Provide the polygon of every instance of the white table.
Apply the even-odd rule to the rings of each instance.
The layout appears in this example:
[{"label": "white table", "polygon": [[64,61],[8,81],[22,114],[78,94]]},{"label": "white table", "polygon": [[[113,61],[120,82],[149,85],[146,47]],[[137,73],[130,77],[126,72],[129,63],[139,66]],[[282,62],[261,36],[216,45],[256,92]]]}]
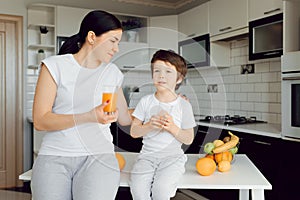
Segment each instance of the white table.
[{"label": "white table", "polygon": [[[194,154],[187,154],[188,158],[188,162],[186,164],[186,171],[181,179],[178,184],[178,189],[239,189],[239,200],[249,200],[249,192],[251,189],[252,200],[264,200],[264,190],[271,190],[272,186],[246,155],[242,154],[237,154],[233,162],[231,170],[228,172],[222,173],[216,170],[213,175],[207,176],[202,176],[197,173],[195,166],[197,159],[204,155]],[[124,156],[126,161],[126,165],[121,173],[121,177],[120,186],[124,187],[128,187],[129,173],[133,165],[137,153],[121,152]],[[18,176],[20,180],[29,181],[31,180],[31,170],[30,170]]]}]

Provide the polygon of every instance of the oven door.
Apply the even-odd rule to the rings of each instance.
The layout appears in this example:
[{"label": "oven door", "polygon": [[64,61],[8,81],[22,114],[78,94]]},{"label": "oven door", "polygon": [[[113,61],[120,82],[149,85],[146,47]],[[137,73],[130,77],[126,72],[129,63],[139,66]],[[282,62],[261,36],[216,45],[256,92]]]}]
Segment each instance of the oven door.
[{"label": "oven door", "polygon": [[283,75],[282,80],[282,135],[288,137],[296,138],[300,138],[300,74],[296,75],[288,74],[290,75]]}]

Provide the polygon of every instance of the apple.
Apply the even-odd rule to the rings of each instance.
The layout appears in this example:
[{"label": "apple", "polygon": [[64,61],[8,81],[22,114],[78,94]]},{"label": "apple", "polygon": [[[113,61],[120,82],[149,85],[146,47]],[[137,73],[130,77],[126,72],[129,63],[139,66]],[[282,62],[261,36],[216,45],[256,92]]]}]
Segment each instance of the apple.
[{"label": "apple", "polygon": [[209,142],[205,144],[204,148],[204,152],[208,154],[212,154],[212,152],[215,147],[215,145],[211,142]]},{"label": "apple", "polygon": [[229,148],[229,152],[233,153],[231,154],[233,155],[237,153],[238,151],[238,147],[236,146],[234,147],[230,149]]}]

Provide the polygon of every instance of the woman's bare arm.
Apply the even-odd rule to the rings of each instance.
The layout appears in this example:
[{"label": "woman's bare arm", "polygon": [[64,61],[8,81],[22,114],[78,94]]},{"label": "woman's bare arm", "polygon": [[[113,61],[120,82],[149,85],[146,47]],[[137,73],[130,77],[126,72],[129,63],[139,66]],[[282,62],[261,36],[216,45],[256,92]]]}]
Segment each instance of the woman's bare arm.
[{"label": "woman's bare arm", "polygon": [[119,88],[118,92],[118,96],[117,107],[119,112],[118,123],[119,121],[120,125],[125,126],[130,125],[132,122],[132,118],[131,116],[132,110],[129,110],[127,104],[122,88]]}]

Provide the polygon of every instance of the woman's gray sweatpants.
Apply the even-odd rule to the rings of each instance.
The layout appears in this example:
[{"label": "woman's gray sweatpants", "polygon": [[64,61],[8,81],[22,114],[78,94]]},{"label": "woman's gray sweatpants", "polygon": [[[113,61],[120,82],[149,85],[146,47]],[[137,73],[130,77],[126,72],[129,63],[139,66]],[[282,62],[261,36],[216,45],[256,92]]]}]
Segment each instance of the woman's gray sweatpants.
[{"label": "woman's gray sweatpants", "polygon": [[77,157],[67,157],[44,155],[39,155],[35,161],[33,168],[31,184],[32,194],[33,200],[114,200],[119,186],[120,176],[119,166],[114,154],[105,154],[101,155],[96,155]]}]

